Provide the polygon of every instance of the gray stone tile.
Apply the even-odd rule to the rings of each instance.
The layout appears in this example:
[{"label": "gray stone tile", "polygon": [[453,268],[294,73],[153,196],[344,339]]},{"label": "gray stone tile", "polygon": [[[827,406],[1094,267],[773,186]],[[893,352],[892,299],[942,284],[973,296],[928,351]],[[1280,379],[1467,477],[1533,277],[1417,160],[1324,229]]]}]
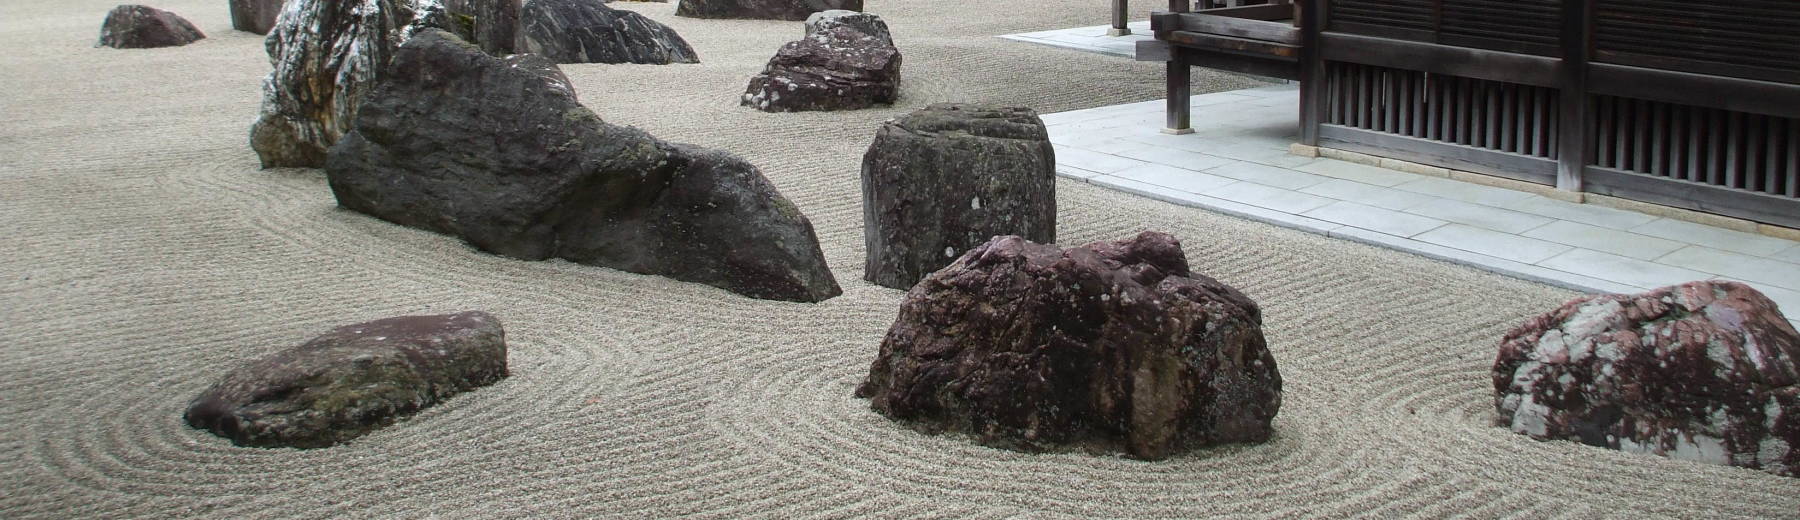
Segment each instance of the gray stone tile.
[{"label": "gray stone tile", "polygon": [[1144,163],[1140,165],[1108,173],[1113,176],[1175,189],[1191,193],[1201,193],[1233,183],[1238,181],[1226,178],[1165,165]]},{"label": "gray stone tile", "polygon": [[1797,264],[1800,264],[1800,245],[1796,245],[1795,247],[1773,254],[1771,258]]},{"label": "gray stone tile", "polygon": [[1781,261],[1700,246],[1688,246],[1657,259],[1657,263],[1685,268],[1760,283],[1770,284],[1785,289],[1800,290],[1800,267]]},{"label": "gray stone tile", "polygon": [[1059,176],[1067,177],[1085,180],[1101,174],[1097,172],[1090,171],[1062,164],[1056,165],[1056,171]]},{"label": "gray stone tile", "polygon": [[1444,225],[1444,221],[1346,201],[1340,201],[1302,213],[1304,216],[1403,237],[1410,237]]},{"label": "gray stone tile", "polygon": [[1615,282],[1503,259],[1462,250],[1352,227],[1342,227],[1328,232],[1331,237],[1369,244],[1412,253],[1431,258],[1493,272],[1504,275],[1584,292],[1613,293],[1632,293],[1641,292],[1642,288]]},{"label": "gray stone tile", "polygon": [[1358,203],[1398,211],[1418,206],[1437,199],[1426,195],[1339,179],[1333,179],[1299,190],[1305,193]]},{"label": "gray stone tile", "polygon": [[1207,173],[1289,190],[1299,190],[1336,179],[1289,169],[1250,162],[1227,160],[1225,164],[1206,170]]},{"label": "gray stone tile", "polygon": [[1730,230],[1683,221],[1664,218],[1660,218],[1645,224],[1630,229],[1636,233],[1705,246],[1712,248],[1758,256],[1772,255],[1794,246],[1795,242],[1759,235]]},{"label": "gray stone tile", "polygon": [[1435,199],[1407,209],[1407,212],[1511,234],[1517,234],[1552,223],[1551,218],[1448,199]]},{"label": "gray stone tile", "polygon": [[1534,264],[1573,249],[1572,247],[1466,225],[1452,223],[1412,237],[1418,240],[1523,263]]},{"label": "gray stone tile", "polygon": [[1523,232],[1523,236],[1599,251],[1641,260],[1654,260],[1687,245],[1683,243],[1613,229],[1563,220],[1559,220],[1550,224]]},{"label": "gray stone tile", "polygon": [[1392,187],[1397,189],[1501,208],[1510,208],[1513,204],[1522,202],[1536,196],[1530,193],[1441,178],[1418,176],[1414,175],[1412,180]]},{"label": "gray stone tile", "polygon": [[1057,164],[1066,165],[1085,170],[1100,173],[1110,173],[1134,167],[1149,164],[1137,160],[1070,147],[1058,146],[1055,150]]},{"label": "gray stone tile", "polygon": [[1295,169],[1301,171],[1379,186],[1391,187],[1422,178],[1419,176],[1372,166],[1363,165],[1332,159],[1321,159]]},{"label": "gray stone tile", "polygon": [[1572,203],[1534,195],[1506,206],[1509,209],[1601,227],[1624,230],[1639,226],[1657,219],[1657,217],[1640,213],[1587,204]]},{"label": "gray stone tile", "polygon": [[1123,148],[1112,153],[1124,157],[1152,163],[1159,164],[1197,171],[1208,170],[1234,162],[1232,160],[1201,153],[1131,142],[1131,146]]},{"label": "gray stone tile", "polygon": [[1608,280],[1647,289],[1710,278],[1709,274],[1687,269],[1585,249],[1577,248],[1537,263],[1539,266]]},{"label": "gray stone tile", "polygon": [[1338,201],[1335,200],[1249,182],[1237,182],[1226,186],[1199,193],[1212,197],[1290,213],[1300,214]]}]

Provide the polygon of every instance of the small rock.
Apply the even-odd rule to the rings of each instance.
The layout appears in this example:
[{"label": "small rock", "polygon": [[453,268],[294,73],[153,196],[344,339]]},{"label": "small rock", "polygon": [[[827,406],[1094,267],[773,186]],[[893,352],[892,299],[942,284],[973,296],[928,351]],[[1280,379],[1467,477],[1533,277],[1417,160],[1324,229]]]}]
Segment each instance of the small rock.
[{"label": "small rock", "polygon": [[805,38],[784,45],[770,61],[763,72],[752,78],[739,103],[769,112],[848,110],[893,103],[898,95],[902,59],[884,22],[873,14],[836,10],[818,13],[807,19]]},{"label": "small rock", "polygon": [[104,21],[98,45],[122,49],[182,46],[206,38],[192,23],[170,12],[141,5],[120,5],[109,12]]},{"label": "small rock", "polygon": [[927,275],[951,263],[957,251],[966,251],[1001,235],[1019,235],[1032,242],[1048,243],[1056,240],[1055,158],[1046,128],[1035,112],[1027,108],[964,104],[936,104],[883,124],[863,158],[862,177],[866,250],[865,280],[887,287],[906,290]]},{"label": "small rock", "polygon": [[966,253],[910,290],[857,396],[870,398],[876,412],[927,432],[957,431],[987,446],[1038,451],[1071,445],[1097,451],[1122,451],[1135,458],[1162,459],[1199,446],[1268,440],[1281,402],[1281,378],[1263,337],[1259,307],[1242,293],[1211,278],[1190,272],[1178,241],[1168,234],[1145,232],[1133,238],[1061,250],[1013,236],[998,237]]},{"label": "small rock", "polygon": [[863,0],[680,0],[675,14],[679,16],[703,18],[755,19],[801,21],[815,12],[829,10],[863,10]]},{"label": "small rock", "polygon": [[308,342],[261,359],[233,371],[194,400],[183,417],[189,425],[230,439],[239,446],[317,448],[341,443],[393,423],[396,419],[439,403],[453,395],[493,383],[507,376],[507,352],[501,323],[485,312],[468,312],[452,315],[396,317],[340,327]]},{"label": "small rock", "polygon": [[1800,476],[1800,336],[1771,300],[1746,284],[1721,281],[1697,281],[1634,295],[1581,296],[1546,314],[1533,318],[1507,334],[1501,342],[1492,374],[1499,425],[1540,440],[1568,440],[1624,451],[1758,469],[1779,475]]},{"label": "small rock", "polygon": [[520,47],[525,52],[541,54],[558,63],[633,63],[646,64],[699,63],[698,56],[685,40],[668,27],[634,12],[609,8],[599,0],[530,0],[524,7]]},{"label": "small rock", "polygon": [[266,35],[271,31],[284,4],[284,0],[229,0],[229,9],[234,29],[261,35]]}]

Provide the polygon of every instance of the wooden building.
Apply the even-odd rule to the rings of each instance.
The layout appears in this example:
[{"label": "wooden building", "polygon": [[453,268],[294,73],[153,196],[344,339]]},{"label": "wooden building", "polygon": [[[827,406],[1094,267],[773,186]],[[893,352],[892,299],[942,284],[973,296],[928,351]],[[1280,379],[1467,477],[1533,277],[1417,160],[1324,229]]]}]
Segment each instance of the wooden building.
[{"label": "wooden building", "polygon": [[1172,133],[1187,131],[1189,66],[1200,66],[1301,81],[1300,138],[1303,144],[1346,150],[1554,186],[1563,190],[1609,195],[1800,229],[1800,0],[1202,0],[1198,9],[1186,0],[1171,0],[1168,11],[1151,16],[1155,39],[1138,43],[1138,60],[1168,62],[1168,129]]}]

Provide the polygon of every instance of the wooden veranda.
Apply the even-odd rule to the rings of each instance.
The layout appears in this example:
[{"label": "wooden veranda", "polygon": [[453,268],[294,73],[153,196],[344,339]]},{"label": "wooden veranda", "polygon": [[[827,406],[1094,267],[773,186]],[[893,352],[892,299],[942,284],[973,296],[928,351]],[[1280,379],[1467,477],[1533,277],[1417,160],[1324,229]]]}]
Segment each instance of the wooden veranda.
[{"label": "wooden veranda", "polygon": [[1730,216],[1787,227],[1800,227],[1800,2],[1793,0],[1740,0],[1701,2],[1674,0],[1276,0],[1191,3],[1171,0],[1168,11],[1157,11],[1150,20],[1156,39],[1138,43],[1137,59],[1168,62],[1168,132],[1187,132],[1189,67],[1199,66],[1301,81],[1300,140],[1303,144],[1341,149],[1553,186],[1563,190],[1608,195]]}]

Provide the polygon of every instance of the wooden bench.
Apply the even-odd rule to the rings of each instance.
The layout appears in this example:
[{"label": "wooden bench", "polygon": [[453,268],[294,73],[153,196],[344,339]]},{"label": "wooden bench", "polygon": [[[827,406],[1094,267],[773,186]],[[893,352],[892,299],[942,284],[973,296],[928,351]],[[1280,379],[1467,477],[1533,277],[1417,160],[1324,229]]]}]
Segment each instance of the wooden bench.
[{"label": "wooden bench", "polygon": [[1298,26],[1304,17],[1297,16],[1298,7],[1289,0],[1271,0],[1255,5],[1244,5],[1246,0],[1202,0],[1202,10],[1190,11],[1187,0],[1170,0],[1169,11],[1158,11],[1150,17],[1155,39],[1137,43],[1136,56],[1137,61],[1162,61],[1167,63],[1167,124],[1164,133],[1183,134],[1192,132],[1188,102],[1191,79],[1190,68],[1195,66],[1291,80],[1302,80],[1302,32]]}]

